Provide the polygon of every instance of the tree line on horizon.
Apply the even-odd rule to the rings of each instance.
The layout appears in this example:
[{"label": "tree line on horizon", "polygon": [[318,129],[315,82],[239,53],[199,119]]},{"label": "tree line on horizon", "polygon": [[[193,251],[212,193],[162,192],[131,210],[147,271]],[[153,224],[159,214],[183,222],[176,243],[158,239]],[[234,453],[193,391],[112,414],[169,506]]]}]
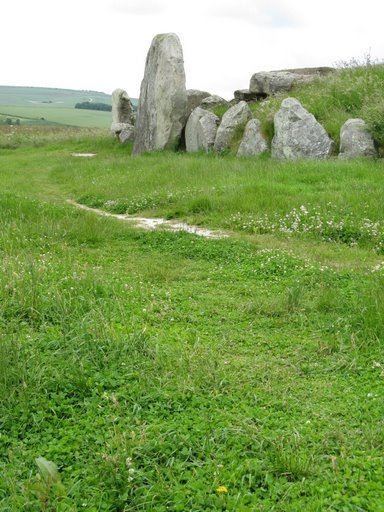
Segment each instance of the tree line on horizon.
[{"label": "tree line on horizon", "polygon": [[96,102],[84,101],[85,102],[80,102],[75,104],[75,108],[78,109],[86,109],[91,110],[106,111],[111,112],[112,110],[112,106],[108,104],[100,102]]}]

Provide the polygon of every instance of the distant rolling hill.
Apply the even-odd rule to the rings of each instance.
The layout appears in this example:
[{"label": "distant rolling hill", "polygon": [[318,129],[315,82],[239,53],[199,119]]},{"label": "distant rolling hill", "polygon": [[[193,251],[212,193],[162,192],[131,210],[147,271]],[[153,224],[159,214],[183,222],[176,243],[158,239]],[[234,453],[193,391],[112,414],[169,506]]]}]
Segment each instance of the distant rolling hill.
[{"label": "distant rolling hill", "polygon": [[[0,86],[0,124],[59,124],[75,126],[108,128],[111,123],[111,113],[102,111],[75,109],[75,103],[88,102],[111,104],[111,96],[102,92],[53,88],[37,87]],[[136,105],[138,100],[132,98],[132,103]]]}]

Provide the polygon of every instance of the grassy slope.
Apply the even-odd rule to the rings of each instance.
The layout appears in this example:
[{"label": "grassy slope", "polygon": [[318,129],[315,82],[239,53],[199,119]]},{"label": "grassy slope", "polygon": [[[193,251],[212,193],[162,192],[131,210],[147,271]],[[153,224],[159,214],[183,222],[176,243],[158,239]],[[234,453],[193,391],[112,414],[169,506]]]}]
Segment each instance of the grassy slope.
[{"label": "grassy slope", "polygon": [[[189,222],[253,234],[287,235],[291,233],[302,237],[346,242],[350,245],[356,244],[374,246],[380,254],[384,246],[384,234],[382,192],[384,184],[383,162],[335,162],[279,163],[269,160],[244,159],[240,161],[234,157],[195,156],[151,155],[127,162],[123,154],[101,165],[96,161],[70,163],[66,169],[60,167],[53,171],[53,175],[66,189],[69,196],[89,206],[98,207],[117,213],[144,214],[148,216],[162,216],[168,218],[182,218]],[[112,173],[115,180],[109,179]]]},{"label": "grassy slope", "polygon": [[[82,91],[66,89],[27,87],[5,86],[0,86],[0,123],[5,122],[7,118],[11,118],[15,120],[19,118],[22,124],[40,124],[43,117],[46,123],[55,123],[74,126],[109,128],[111,121],[111,114],[107,112],[73,109],[76,103],[87,101],[92,101],[96,103],[102,103],[111,104],[111,95],[95,91]],[[137,100],[132,98],[132,102],[137,104]]]},{"label": "grassy slope", "polygon": [[[382,348],[384,332],[383,269],[372,239],[352,248],[347,243],[326,243],[318,233],[252,233],[229,219],[235,214],[283,213],[310,200],[325,211],[330,196],[342,218],[348,205],[354,216],[365,207],[374,219],[382,220],[383,163],[332,163],[281,165],[256,160],[161,154],[132,159],[128,149],[103,138],[81,139],[76,131],[71,142],[3,150],[0,159],[2,174],[0,248],[2,252],[0,388],[1,392],[0,437],[0,506],[5,510],[104,510],[206,510],[267,511],[383,511],[383,440],[381,392],[384,367]],[[68,196],[119,209],[118,201],[147,214],[163,213],[238,230],[235,239],[207,240],[184,234],[139,232],[120,222],[72,209],[64,201]],[[41,455],[59,465],[61,481],[39,477],[34,459]],[[95,151],[99,155],[90,161],[70,157],[73,151]],[[19,132],[18,145],[28,144]]]},{"label": "grassy slope", "polygon": [[111,120],[111,114],[107,112],[93,111],[74,109],[75,103],[86,101],[91,101],[111,104],[111,95],[94,91],[81,91],[66,89],[27,87],[0,86],[0,122],[5,120],[9,117],[13,119],[19,118],[22,124],[41,124],[41,118],[44,118],[45,123],[56,123],[60,124],[84,127],[92,127],[109,128]]},{"label": "grassy slope", "polygon": [[[384,156],[384,101],[382,92],[384,84],[384,64],[352,62],[339,70],[334,74],[309,84],[298,86],[288,93],[280,93],[264,101],[251,104],[251,109],[256,117],[260,120],[264,134],[271,142],[274,132],[273,119],[280,106],[283,99],[290,96],[297,98],[308,111],[322,124],[335,143],[335,155],[339,148],[340,130],[345,121],[351,118],[361,118],[365,120],[381,155]],[[225,109],[221,106],[213,110],[220,116],[224,114]],[[233,149],[237,150],[242,134],[240,130]]]},{"label": "grassy slope", "polygon": [[42,118],[47,123],[53,123],[71,126],[90,127],[109,128],[111,124],[111,113],[107,112],[69,108],[59,107],[43,104],[42,105],[26,106],[14,106],[10,105],[6,106],[0,105],[0,121],[2,117],[4,120],[9,117],[13,119],[20,118],[22,124],[39,124]]},{"label": "grassy slope", "polygon": [[30,87],[4,86],[0,86],[0,105],[8,105],[23,106],[30,105],[34,103],[51,104],[65,108],[73,107],[78,102],[90,101],[111,104],[111,95],[95,91],[83,91],[67,89]]}]

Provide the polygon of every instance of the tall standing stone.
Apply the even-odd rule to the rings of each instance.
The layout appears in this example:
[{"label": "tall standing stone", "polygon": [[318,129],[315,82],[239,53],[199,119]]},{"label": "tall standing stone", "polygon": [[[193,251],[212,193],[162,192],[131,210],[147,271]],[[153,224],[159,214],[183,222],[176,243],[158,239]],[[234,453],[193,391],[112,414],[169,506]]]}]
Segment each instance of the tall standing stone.
[{"label": "tall standing stone", "polygon": [[121,89],[116,89],[112,94],[112,116],[111,133],[117,136],[117,138],[123,143],[128,142],[133,142],[134,138],[134,130],[135,116],[129,96],[125,90]]},{"label": "tall standing stone", "polygon": [[115,89],[112,94],[112,123],[125,123],[133,125],[134,123],[134,114],[132,106],[129,95],[125,90],[121,89]]},{"label": "tall standing stone", "polygon": [[183,54],[181,44],[177,35],[172,33],[155,35],[149,50],[146,61],[144,76],[141,85],[139,105],[136,123],[136,135],[132,154],[139,154],[149,151],[168,149],[175,149],[178,145],[186,118],[186,108],[187,98]]},{"label": "tall standing stone", "polygon": [[300,103],[296,98],[286,98],[282,103],[279,111],[275,114],[274,121],[274,126],[275,134],[272,143],[272,158],[282,160],[315,159],[325,159],[330,157],[333,147],[333,143],[327,134],[324,128]]}]

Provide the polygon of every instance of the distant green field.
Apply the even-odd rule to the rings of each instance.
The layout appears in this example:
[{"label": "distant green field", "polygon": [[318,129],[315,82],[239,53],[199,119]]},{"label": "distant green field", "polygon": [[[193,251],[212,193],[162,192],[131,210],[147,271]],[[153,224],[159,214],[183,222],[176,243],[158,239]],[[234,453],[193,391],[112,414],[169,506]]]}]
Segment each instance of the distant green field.
[{"label": "distant green field", "polygon": [[[88,101],[96,103],[102,103],[111,104],[111,95],[102,92],[78,90],[34,87],[0,86],[0,124],[7,123],[8,118],[12,124],[61,124],[74,126],[108,128],[111,122],[111,116],[109,112],[75,109],[76,103]],[[132,103],[137,105],[137,100],[133,98]]]},{"label": "distant green field", "polygon": [[111,104],[111,95],[102,92],[51,88],[35,87],[0,86],[0,105],[19,105],[21,106],[42,104],[65,108],[70,108],[74,107],[76,103],[85,101],[100,102]]},{"label": "distant green field", "polygon": [[111,113],[107,112],[69,108],[59,107],[52,105],[47,105],[28,105],[26,106],[0,105],[0,123],[5,122],[7,118],[11,119],[14,125],[19,118],[21,124],[41,124],[42,122],[76,126],[85,127],[93,127],[108,128],[111,123]]}]

